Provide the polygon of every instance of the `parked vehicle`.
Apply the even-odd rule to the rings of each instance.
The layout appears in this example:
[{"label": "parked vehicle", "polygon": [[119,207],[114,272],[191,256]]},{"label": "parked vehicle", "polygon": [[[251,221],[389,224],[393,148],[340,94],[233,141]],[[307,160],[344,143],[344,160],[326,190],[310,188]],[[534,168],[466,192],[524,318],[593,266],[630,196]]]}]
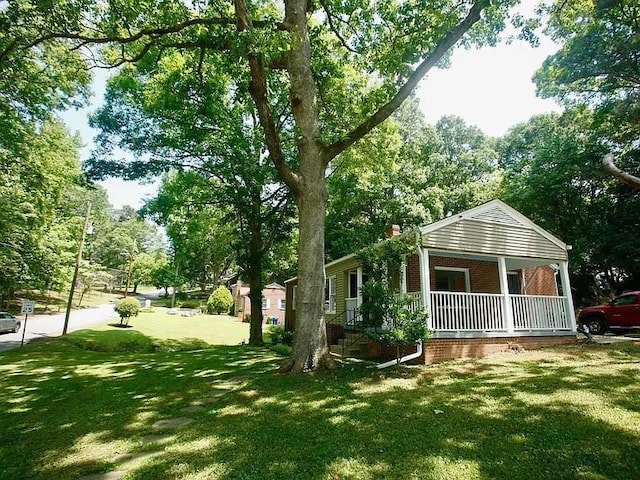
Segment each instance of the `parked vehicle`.
[{"label": "parked vehicle", "polygon": [[636,327],[640,327],[640,291],[633,291],[622,294],[611,300],[608,304],[586,307],[580,310],[578,317],[578,322],[581,326],[586,326],[591,334],[603,334],[610,329],[630,329]]},{"label": "parked vehicle", "polygon": [[15,333],[19,331],[21,326],[20,320],[15,317],[7,312],[0,312],[0,333]]}]

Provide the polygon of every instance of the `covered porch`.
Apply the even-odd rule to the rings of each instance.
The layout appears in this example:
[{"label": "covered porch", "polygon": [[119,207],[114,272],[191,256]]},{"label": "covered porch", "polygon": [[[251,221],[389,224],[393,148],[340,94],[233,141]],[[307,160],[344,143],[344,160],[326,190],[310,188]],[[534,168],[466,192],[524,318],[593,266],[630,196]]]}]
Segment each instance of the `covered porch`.
[{"label": "covered porch", "polygon": [[[542,259],[537,260],[458,254],[423,249],[418,258],[409,258],[400,275],[400,290],[414,299],[408,307],[412,309],[423,307],[429,312],[429,328],[437,338],[546,334],[576,334],[576,325],[568,278],[567,262],[552,263]],[[364,299],[357,295],[345,299],[345,327],[357,324],[358,309]],[[358,269],[352,275],[353,292],[359,292],[358,283],[367,280]],[[440,266],[443,262],[449,265],[468,265],[469,261],[482,267],[473,268]],[[546,285],[531,287],[537,276],[544,278]],[[423,265],[418,276],[413,272],[419,265]],[[494,275],[490,271],[490,263],[494,264]]]},{"label": "covered porch", "polygon": [[[420,291],[408,291],[406,278],[408,269],[405,265],[401,290],[414,298],[409,308],[424,307],[429,313],[429,327],[439,338],[473,336],[509,336],[527,334],[557,334],[576,333],[576,326],[569,284],[568,270],[566,260],[555,264],[543,259],[538,260],[497,257],[493,258],[469,254],[456,254],[434,251],[423,248],[421,254],[422,272],[431,272],[420,276]],[[486,266],[479,272],[463,267],[441,267],[433,264],[444,258],[449,260],[447,264],[456,263],[456,259],[471,260],[476,264],[495,264],[495,275],[499,290],[490,287],[491,281],[484,277],[485,288],[475,288],[470,279],[473,275],[488,275]],[[546,285],[531,289],[527,282],[532,282],[537,276],[544,276]],[[463,276],[467,277],[461,281],[456,281]],[[556,276],[559,278],[559,292]],[[568,295],[560,294],[568,291]]]},{"label": "covered porch", "polygon": [[[400,271],[390,277],[398,290],[414,298],[409,308],[424,307],[429,313],[429,327],[435,338],[465,338],[576,335],[576,324],[568,270],[568,246],[501,201],[496,200],[422,228],[416,238],[416,254],[408,256]],[[344,320],[345,327],[357,322],[357,310],[363,300],[359,292],[366,278],[361,268],[352,267],[345,275]]]}]

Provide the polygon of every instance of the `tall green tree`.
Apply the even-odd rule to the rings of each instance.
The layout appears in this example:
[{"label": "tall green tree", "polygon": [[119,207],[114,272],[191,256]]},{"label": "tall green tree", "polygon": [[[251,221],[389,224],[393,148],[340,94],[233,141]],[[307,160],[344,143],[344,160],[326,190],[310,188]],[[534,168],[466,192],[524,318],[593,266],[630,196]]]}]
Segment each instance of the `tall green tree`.
[{"label": "tall green tree", "polygon": [[558,98],[568,105],[585,104],[594,108],[600,124],[604,127],[610,144],[608,149],[621,169],[616,169],[611,156],[603,164],[605,168],[621,180],[640,189],[640,79],[638,68],[640,10],[635,0],[604,0],[592,2],[573,0],[552,2],[548,10],[549,20],[547,31],[555,41],[562,45],[559,51],[546,60],[534,77],[541,96]]},{"label": "tall green tree", "polygon": [[405,230],[441,219],[446,215],[465,210],[496,197],[499,189],[500,179],[495,142],[475,127],[468,126],[459,117],[443,117],[435,126],[427,125],[415,99],[405,103],[395,116],[339,159],[328,180],[329,200],[327,220],[327,257],[333,260],[383,239],[386,225],[397,224]]},{"label": "tall green tree", "polygon": [[48,121],[43,124],[40,132],[24,137],[20,161],[11,162],[0,170],[0,203],[3,207],[0,213],[0,230],[4,233],[0,242],[0,294],[7,299],[17,288],[37,288],[43,290],[57,286],[66,281],[68,259],[73,258],[71,240],[73,236],[73,221],[63,214],[67,191],[79,188],[81,183],[78,156],[78,139],[70,135],[60,122]]},{"label": "tall green tree", "polygon": [[[302,371],[332,364],[327,348],[323,308],[324,286],[324,231],[327,195],[325,172],[331,162],[391,115],[409,95],[428,71],[445,60],[449,50],[462,39],[468,44],[494,43],[515,0],[492,2],[488,0],[409,3],[398,1],[363,3],[325,1],[315,4],[305,0],[253,3],[242,0],[189,4],[179,0],[139,2],[121,0],[94,8],[85,18],[94,22],[43,33],[43,38],[71,38],[81,45],[111,43],[120,46],[107,52],[105,59],[115,65],[149,59],[160,62],[175,49],[190,49],[203,57],[220,61],[214,75],[236,75],[240,83],[244,82],[255,105],[271,161],[296,201],[299,217],[297,330],[290,360],[283,370]],[[288,99],[286,121],[281,123],[278,108],[284,99]],[[208,75],[203,68],[194,77]]]},{"label": "tall green tree", "polygon": [[[247,95],[247,86],[236,81],[236,76],[212,75],[197,77],[198,69],[215,71],[219,66],[215,59],[203,59],[194,54],[175,52],[161,64],[143,62],[126,68],[109,82],[106,104],[92,119],[101,130],[98,140],[100,148],[88,165],[91,175],[98,176],[117,174],[131,179],[145,177],[171,170],[171,174],[164,177],[160,195],[147,205],[146,211],[167,228],[177,254],[181,274],[204,286],[213,280],[197,281],[197,267],[217,274],[214,283],[222,272],[218,267],[231,265],[231,258],[238,267],[242,278],[249,283],[252,310],[250,344],[262,344],[262,290],[272,265],[284,263],[279,248],[289,240],[292,227],[292,203],[273,166],[265,160],[264,137],[257,123],[255,110]],[[112,155],[114,145],[134,153],[135,159],[122,161]],[[189,225],[189,234],[179,233]],[[229,259],[221,263],[218,259]]]},{"label": "tall green tree", "polygon": [[640,196],[629,187],[609,176],[602,170],[600,160],[609,147],[608,137],[603,136],[597,115],[585,107],[575,107],[561,115],[551,114],[537,116],[509,131],[501,141],[501,150],[505,172],[504,199],[534,221],[572,246],[571,261],[572,286],[576,289],[574,299],[579,305],[599,300],[605,293],[618,292],[639,282],[640,256],[636,254],[634,244],[640,233],[640,224],[637,220]]}]

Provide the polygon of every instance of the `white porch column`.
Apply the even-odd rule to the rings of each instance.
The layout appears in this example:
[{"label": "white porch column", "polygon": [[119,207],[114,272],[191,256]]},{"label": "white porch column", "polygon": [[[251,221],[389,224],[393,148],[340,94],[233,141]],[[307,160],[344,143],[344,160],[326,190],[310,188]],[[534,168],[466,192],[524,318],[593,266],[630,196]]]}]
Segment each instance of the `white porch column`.
[{"label": "white porch column", "polygon": [[430,290],[431,292],[430,283],[430,274],[429,253],[427,249],[418,246],[418,251],[420,263],[420,283],[422,302],[423,306],[429,315],[428,320],[428,328],[432,331],[433,320],[433,316],[431,308]]},{"label": "white porch column", "polygon": [[510,301],[507,276],[506,262],[504,257],[498,257],[498,267],[500,286],[501,292],[503,296],[503,307],[507,332],[512,334],[514,331],[514,323],[512,306]]},{"label": "white porch column", "polygon": [[572,332],[577,332],[576,320],[575,315],[570,284],[568,268],[568,263],[568,261],[560,262],[560,277],[562,289],[563,296],[565,297],[566,307],[566,314],[571,326]]},{"label": "white porch column", "polygon": [[400,270],[400,291],[403,295],[407,293],[407,269],[406,260],[404,260],[401,265]]},{"label": "white porch column", "polygon": [[363,284],[363,272],[361,267],[360,266],[357,270],[357,307],[360,307],[362,304],[362,297],[361,288]]}]

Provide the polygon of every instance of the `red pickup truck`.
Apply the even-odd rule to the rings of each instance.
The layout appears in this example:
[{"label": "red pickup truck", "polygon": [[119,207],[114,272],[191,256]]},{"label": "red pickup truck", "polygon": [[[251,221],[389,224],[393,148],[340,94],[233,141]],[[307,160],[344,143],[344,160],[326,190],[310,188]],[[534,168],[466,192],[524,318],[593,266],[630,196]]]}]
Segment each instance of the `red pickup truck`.
[{"label": "red pickup truck", "polygon": [[578,323],[583,329],[585,325],[591,334],[603,334],[610,329],[628,329],[636,327],[640,327],[640,291],[634,291],[632,292],[626,292],[611,300],[608,304],[586,307],[580,310],[578,317]]}]

